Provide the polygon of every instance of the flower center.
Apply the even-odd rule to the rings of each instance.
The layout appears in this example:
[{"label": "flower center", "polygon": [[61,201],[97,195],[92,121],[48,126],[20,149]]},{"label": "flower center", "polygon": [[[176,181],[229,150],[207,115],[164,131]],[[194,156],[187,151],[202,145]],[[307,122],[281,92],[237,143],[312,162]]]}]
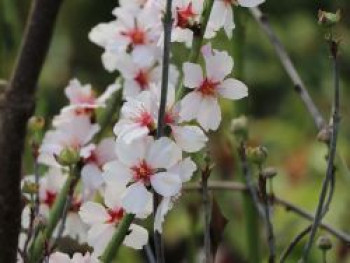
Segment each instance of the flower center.
[{"label": "flower center", "polygon": [[45,199],[43,201],[44,204],[48,205],[48,206],[50,209],[53,205],[55,201],[57,194],[57,193],[52,192],[48,190],[46,190],[45,197]]},{"label": "flower center", "polygon": [[142,160],[138,166],[135,166],[130,169],[133,171],[133,176],[135,181],[141,181],[145,184],[148,185],[150,182],[150,178],[154,173],[154,169],[153,169],[147,164],[145,160]]},{"label": "flower center", "polygon": [[188,28],[193,21],[197,15],[198,14],[194,13],[192,6],[192,3],[190,3],[185,7],[181,8],[177,7],[176,9],[177,21],[177,26],[181,28]]},{"label": "flower center", "polygon": [[109,217],[109,218],[106,223],[113,224],[111,223],[116,223],[116,224],[123,218],[124,214],[124,210],[121,208],[117,208],[119,209],[108,209],[108,212],[107,210]]},{"label": "flower center", "polygon": [[75,213],[79,212],[80,208],[82,204],[82,202],[80,198],[74,197],[72,201],[72,203],[69,210],[72,212],[76,212]]},{"label": "flower center", "polygon": [[74,110],[76,115],[80,116],[83,115],[91,115],[94,111],[94,109],[90,108],[81,107],[77,108]]},{"label": "flower center", "polygon": [[146,35],[144,31],[140,29],[136,26],[135,28],[129,31],[125,32],[121,32],[122,35],[128,37],[133,45],[141,45],[145,44],[146,40]]},{"label": "flower center", "polygon": [[205,78],[198,89],[198,91],[202,93],[202,95],[209,96],[215,96],[216,94],[216,88],[219,83],[220,82],[215,82],[206,78]]},{"label": "flower center", "polygon": [[139,85],[141,89],[141,90],[145,90],[148,89],[149,79],[148,73],[142,70],[140,70],[134,79]]},{"label": "flower center", "polygon": [[154,124],[153,119],[150,113],[146,112],[142,112],[138,118],[137,118],[136,122],[137,122],[143,127],[148,127],[150,130],[153,129]]}]

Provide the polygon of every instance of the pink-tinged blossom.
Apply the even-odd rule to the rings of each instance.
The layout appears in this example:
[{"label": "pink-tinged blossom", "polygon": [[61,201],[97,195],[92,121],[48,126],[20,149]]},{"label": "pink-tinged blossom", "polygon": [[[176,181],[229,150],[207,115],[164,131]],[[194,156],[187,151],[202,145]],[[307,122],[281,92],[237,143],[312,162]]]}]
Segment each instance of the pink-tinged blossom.
[{"label": "pink-tinged blossom", "polygon": [[115,62],[121,54],[128,52],[135,52],[145,54],[153,52],[161,34],[161,23],[159,19],[159,13],[156,9],[150,8],[139,8],[135,7],[129,8],[118,7],[113,10],[113,14],[117,17],[117,19],[108,23],[101,23],[92,29],[89,35],[89,39],[96,44],[104,48],[105,52],[102,56],[102,60],[104,65],[107,70],[111,71],[115,70]]},{"label": "pink-tinged blossom", "polygon": [[72,258],[68,255],[64,253],[60,252],[55,252],[49,256],[48,262],[51,263],[99,263],[100,261],[93,255],[92,255],[88,252],[84,255],[80,253],[74,253],[73,257]]},{"label": "pink-tinged blossom", "polygon": [[[52,208],[67,178],[67,175],[62,169],[54,167],[50,167],[48,171],[40,178],[39,183],[39,214],[44,220],[48,220],[50,211]],[[86,226],[81,220],[78,216],[77,212],[78,212],[82,201],[81,197],[75,193],[71,200],[71,204],[68,211],[63,236],[68,236],[80,242],[86,242]],[[27,205],[23,210],[22,215],[22,228],[28,228],[30,220],[30,209]],[[25,177],[22,182],[23,185],[26,182],[35,183],[34,175],[30,175]],[[54,236],[58,235],[57,234],[57,228],[54,232]]]},{"label": "pink-tinged blossom", "polygon": [[[193,37],[193,31],[198,27],[199,21],[203,7],[203,2],[205,1],[199,0],[174,0],[172,4],[172,16],[174,20],[173,25],[171,40],[173,42],[178,42],[185,43],[186,47],[190,47],[192,43]],[[166,1],[158,0],[160,1],[156,1],[163,11],[164,14]],[[159,44],[161,44],[163,40],[163,36],[161,36],[159,40]]]},{"label": "pink-tinged blossom", "polygon": [[[166,216],[168,212],[172,209],[173,205],[173,203],[181,196],[179,195],[175,195],[177,196],[168,197],[164,197],[158,207],[156,213],[154,221],[154,227],[157,231],[161,233],[163,229],[163,224]],[[197,168],[195,163],[188,157],[186,159],[182,160],[170,168],[169,171],[175,173],[180,174],[182,183],[188,182]]]},{"label": "pink-tinged blossom", "polygon": [[[181,107],[180,104],[175,102],[175,87],[169,84],[168,88],[166,109],[164,122],[166,126],[170,127],[170,136],[174,139],[176,143],[183,151],[188,152],[196,152],[202,149],[205,145],[207,141],[207,138],[201,128],[195,125],[184,125],[180,118],[180,111]],[[157,107],[157,114],[158,114],[161,92],[160,86],[153,86],[151,91],[155,94]]]},{"label": "pink-tinged blossom", "polygon": [[[196,169],[195,163],[188,157],[179,161],[177,150],[171,149],[175,145],[167,138],[162,138],[163,142],[155,146],[153,145],[149,146],[144,144],[155,142],[150,137],[143,142],[139,141],[136,145],[142,145],[142,151],[148,151],[144,148],[153,147],[149,152],[159,152],[158,163],[167,163],[167,168],[157,168],[159,169],[152,168],[160,165],[151,164],[150,158],[146,161],[143,153],[134,160],[128,166],[118,161],[108,163],[105,167],[105,172],[104,176],[106,183],[106,192],[116,195],[121,196],[123,206],[128,213],[134,213],[139,218],[147,217],[152,211],[153,203],[152,194],[148,191],[151,187],[157,192],[163,196],[161,203],[157,210],[154,225],[155,229],[161,232],[165,215],[171,210],[174,200],[180,196],[180,190],[182,183],[189,181]],[[128,161],[130,161],[130,150],[124,154],[128,155]],[[136,144],[122,146],[125,147],[135,147]],[[124,185],[131,185],[125,189]],[[163,173],[158,176],[157,173]]]},{"label": "pink-tinged blossom", "polygon": [[[141,52],[134,52],[131,54],[124,54],[119,56],[116,60],[115,66],[121,74],[124,80],[124,89],[123,91],[124,97],[134,97],[138,95],[141,91],[149,90],[151,85],[160,81],[161,81],[161,73],[162,69],[161,65],[159,61],[160,57],[159,55],[154,53],[154,51],[152,55],[151,53],[145,54]],[[175,85],[178,79],[179,74],[175,66],[170,65],[169,72],[169,83]]]},{"label": "pink-tinged blossom", "polygon": [[[88,231],[88,244],[92,246],[96,255],[101,255],[116,231],[118,231],[118,226],[125,215],[125,210],[122,208],[118,188],[113,191],[106,191],[104,197],[104,205],[94,202],[87,202],[82,205],[79,214],[82,220],[90,227]],[[131,224],[129,231],[131,232],[124,238],[123,244],[135,249],[141,249],[148,241],[148,235],[147,230],[135,224]]]},{"label": "pink-tinged blossom", "polygon": [[216,32],[223,28],[227,36],[230,38],[232,37],[232,32],[235,27],[234,21],[233,8],[234,6],[239,5],[243,7],[255,7],[266,1],[264,0],[215,0],[213,6],[208,23],[206,32],[205,37],[207,38],[211,38],[215,36]]},{"label": "pink-tinged blossom", "polygon": [[245,84],[238,80],[233,78],[225,78],[231,73],[233,66],[233,59],[224,51],[220,51],[214,50],[205,56],[205,73],[203,73],[201,66],[198,64],[187,62],[183,64],[184,80],[184,85],[188,88],[193,90],[182,99],[181,106],[180,117],[182,121],[189,121],[195,118],[205,131],[218,129],[221,120],[221,112],[218,100],[219,97],[222,97],[233,100],[237,100],[248,96],[248,90]]},{"label": "pink-tinged blossom", "polygon": [[155,98],[152,93],[144,91],[135,98],[129,97],[122,107],[121,112],[121,116],[119,120],[114,127],[113,131],[119,139],[125,141],[126,143],[130,143],[137,139],[145,137],[152,131],[156,130],[156,112],[157,110]]},{"label": "pink-tinged blossom", "polygon": [[145,213],[145,209],[152,203],[152,194],[149,189],[153,189],[157,193],[164,197],[168,197],[176,195],[180,192],[182,183],[180,174],[168,170],[182,160],[182,154],[180,148],[170,139],[165,137],[155,140],[151,137],[146,137],[128,144],[121,140],[117,140],[116,149],[118,160],[108,164],[104,167],[105,175],[104,175],[107,187],[112,181],[114,185],[119,185],[127,187],[122,194],[122,205],[128,213],[138,214]]},{"label": "pink-tinged blossom", "polygon": [[[150,91],[145,91],[135,98],[129,98],[123,106],[121,110],[121,118],[114,127],[114,131],[118,138],[128,143],[130,143],[138,139],[143,138],[155,132],[157,128],[158,116],[160,97],[160,89],[159,85],[152,85]],[[173,86],[169,85],[168,90],[168,94],[164,124],[170,128],[170,135],[181,149],[187,152],[196,152],[203,148],[206,144],[207,138],[202,130],[198,126],[192,125],[182,125],[179,116],[179,105],[175,103],[175,90]]]},{"label": "pink-tinged blossom", "polygon": [[59,127],[63,123],[69,121],[76,116],[91,116],[96,108],[104,107],[106,106],[106,102],[111,96],[115,92],[121,88],[119,83],[112,84],[108,86],[104,93],[98,97],[95,92],[92,88],[90,84],[83,85],[76,79],[72,79],[69,83],[65,90],[65,94],[69,101],[69,105],[62,108],[60,114],[53,119],[53,127]]},{"label": "pink-tinged blossom", "polygon": [[86,155],[89,156],[83,160],[84,164],[81,171],[81,176],[83,184],[83,188],[84,198],[86,198],[92,194],[97,190],[101,189],[102,185],[103,185],[102,170],[103,165],[115,159],[116,159],[115,148],[115,139],[111,138],[106,138],[101,141],[97,146],[93,145],[94,146],[90,148],[90,152]]},{"label": "pink-tinged blossom", "polygon": [[92,146],[88,144],[96,133],[100,130],[99,125],[91,123],[89,116],[82,115],[84,116],[76,116],[62,123],[57,129],[48,131],[46,133],[41,146],[39,150],[39,154],[38,161],[43,164],[49,165],[53,165],[60,166],[56,161],[57,155],[58,157],[63,149],[68,148],[76,150],[82,158],[87,158],[90,152]]}]

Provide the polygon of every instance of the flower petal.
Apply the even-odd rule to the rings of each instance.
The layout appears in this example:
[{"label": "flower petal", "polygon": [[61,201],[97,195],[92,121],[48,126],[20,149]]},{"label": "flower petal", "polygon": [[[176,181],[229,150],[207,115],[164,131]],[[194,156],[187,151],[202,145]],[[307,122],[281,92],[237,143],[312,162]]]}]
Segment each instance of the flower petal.
[{"label": "flower petal", "polygon": [[221,112],[220,107],[216,98],[206,96],[205,98],[204,96],[197,115],[197,119],[199,123],[205,131],[212,130],[217,130],[221,121]]},{"label": "flower petal", "polygon": [[199,87],[201,83],[203,80],[202,67],[201,69],[200,65],[188,62],[185,62],[183,65],[184,79],[184,85],[189,88],[194,88]]},{"label": "flower petal", "polygon": [[199,92],[193,91],[195,92],[191,92],[184,97],[180,102],[180,114],[179,112],[181,122],[186,121],[188,121],[196,118],[198,112],[203,98]]},{"label": "flower petal", "polygon": [[233,61],[226,51],[218,51],[214,50],[214,55],[205,57],[206,71],[207,76],[210,80],[215,81],[221,81],[232,71],[233,65]]},{"label": "flower petal", "polygon": [[87,224],[92,225],[100,223],[104,223],[109,218],[108,213],[107,213],[105,208],[100,204],[94,202],[88,201],[82,205],[80,209],[79,214],[83,222]]},{"label": "flower petal", "polygon": [[172,202],[170,197],[164,197],[159,205],[157,209],[156,214],[154,221],[154,229],[158,231],[160,233],[162,233],[162,227],[165,217],[166,214],[171,210],[173,206],[173,202]]},{"label": "flower petal", "polygon": [[115,228],[113,224],[97,224],[92,226],[88,232],[88,244],[92,246],[96,255],[97,256],[101,255],[111,239],[115,231]]},{"label": "flower petal", "polygon": [[146,229],[142,227],[135,224],[131,224],[129,230],[131,231],[125,238],[123,242],[123,244],[129,247],[136,249],[142,249],[144,245],[146,245],[148,241],[148,233]]},{"label": "flower petal", "polygon": [[150,140],[148,137],[147,138],[143,138],[138,140],[133,141],[133,142],[128,144],[123,141],[124,140],[117,139],[116,144],[116,150],[117,156],[121,163],[122,163],[128,166],[132,166],[137,164],[142,160],[144,159],[146,151],[147,146]]},{"label": "flower petal", "polygon": [[227,79],[219,86],[217,90],[218,90],[219,94],[225,98],[231,99],[233,100],[237,100],[248,96],[248,89],[246,85],[242,82],[236,79],[230,78],[228,79]]},{"label": "flower petal", "polygon": [[152,198],[152,194],[148,191],[147,190],[142,182],[136,182],[127,188],[123,197],[122,198],[122,204],[127,213],[138,214],[144,214],[147,206],[150,201]]},{"label": "flower petal", "polygon": [[207,138],[203,131],[197,126],[178,126],[172,125],[171,127],[172,131],[172,135],[173,135],[177,145],[178,145],[182,148],[181,149],[187,152],[196,152],[202,149],[205,145],[208,139]]},{"label": "flower petal", "polygon": [[197,169],[197,168],[196,164],[192,161],[190,157],[185,158],[187,159],[182,160],[178,163],[169,169],[167,170],[171,173],[174,173],[179,175],[182,181],[182,182],[186,182],[190,180],[193,174]]},{"label": "flower petal", "polygon": [[263,3],[264,2],[266,1],[264,0],[238,0],[239,5],[241,5],[243,7],[255,7]]},{"label": "flower petal", "polygon": [[178,174],[167,172],[161,172],[156,174],[151,177],[151,182],[152,186],[157,193],[165,197],[169,197],[178,194],[181,189],[182,182],[180,177]]},{"label": "flower petal", "polygon": [[162,137],[151,144],[146,154],[146,160],[149,165],[153,168],[168,168],[175,164],[176,163],[182,158],[182,154],[181,150],[173,141],[166,137]]}]

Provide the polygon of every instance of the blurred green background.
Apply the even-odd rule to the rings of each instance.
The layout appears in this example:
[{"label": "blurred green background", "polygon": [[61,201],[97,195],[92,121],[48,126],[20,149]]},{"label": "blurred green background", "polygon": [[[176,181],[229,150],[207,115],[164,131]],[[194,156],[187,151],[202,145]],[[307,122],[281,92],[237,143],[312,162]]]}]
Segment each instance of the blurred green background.
[{"label": "blurred green background", "polygon": [[[234,75],[243,80],[249,87],[249,98],[236,102],[223,102],[224,120],[219,131],[212,135],[211,152],[217,168],[211,179],[234,180],[241,180],[239,162],[231,155],[232,150],[222,132],[230,128],[230,119],[243,114],[249,116],[250,143],[256,145],[261,144],[267,147],[269,152],[268,165],[277,167],[279,172],[274,182],[274,193],[301,206],[311,212],[315,209],[326,167],[325,156],[328,149],[316,140],[317,132],[312,120],[298,96],[293,90],[293,85],[283,69],[270,43],[247,10],[235,8],[235,16],[243,25],[244,40],[241,36],[239,21],[232,40],[227,39],[221,32],[215,40],[212,46],[236,53]],[[317,23],[318,8],[334,12],[339,7],[342,12],[342,23],[337,27],[336,34],[341,41],[340,55],[341,81],[341,129],[338,144],[336,192],[329,212],[324,220],[350,234],[350,173],[347,167],[350,165],[350,121],[349,117],[350,51],[350,0],[307,1],[303,0],[286,1],[268,0],[261,8],[269,16],[271,24],[285,46],[316,104],[326,119],[330,117],[332,98],[332,66],[327,44],[324,40],[325,31]],[[109,73],[103,69],[100,57],[103,50],[88,41],[87,35],[90,29],[99,22],[112,20],[111,9],[117,5],[117,1],[91,1],[76,0],[64,2],[58,21],[51,47],[39,82],[36,113],[50,119],[67,102],[62,91],[71,78],[77,77],[84,83],[91,83],[96,90],[101,91],[115,79],[115,75]],[[202,247],[202,219],[199,193],[184,193],[181,200],[167,217],[165,231],[167,262],[201,262],[198,256]],[[243,207],[242,194],[238,192],[215,192],[214,195],[229,222],[225,230],[217,262],[249,262],[250,252],[247,246],[246,224],[247,220]],[[13,68],[29,7],[31,1],[15,0],[0,0],[0,79],[8,79]],[[309,223],[282,208],[275,208],[273,220],[275,228],[278,256],[299,231]],[[331,237],[334,247],[328,254],[329,262],[350,262],[350,250],[335,238]],[[117,262],[146,262],[144,254],[123,247]],[[256,238],[260,245],[263,262],[267,261],[267,248],[264,228],[261,222],[259,234]],[[174,56],[178,64],[186,60],[184,46],[174,45]],[[304,239],[294,251],[288,262],[297,262],[305,241]],[[321,262],[321,253],[314,245],[310,262]],[[25,168],[30,172],[31,160],[27,153]],[[193,180],[199,180],[198,174]]]}]

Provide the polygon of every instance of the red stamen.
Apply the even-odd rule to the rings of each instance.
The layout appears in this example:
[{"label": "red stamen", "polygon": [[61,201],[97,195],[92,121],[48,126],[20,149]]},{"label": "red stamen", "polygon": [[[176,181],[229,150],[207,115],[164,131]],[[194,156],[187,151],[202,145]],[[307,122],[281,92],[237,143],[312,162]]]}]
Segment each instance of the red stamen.
[{"label": "red stamen", "polygon": [[149,184],[150,182],[150,178],[154,173],[154,169],[153,169],[147,164],[145,160],[144,160],[137,166],[135,166],[131,168],[134,174],[134,180],[137,181],[141,181],[145,184]]},{"label": "red stamen", "polygon": [[191,22],[191,20],[194,20],[197,15],[193,10],[192,7],[192,3],[189,3],[187,7],[181,8],[177,8],[177,26],[181,28],[187,28],[190,26]]},{"label": "red stamen", "polygon": [[141,90],[145,90],[149,88],[149,77],[147,72],[140,70],[134,79],[139,85],[141,89]]},{"label": "red stamen", "polygon": [[124,214],[124,210],[121,208],[119,208],[115,210],[110,209],[107,211],[109,216],[109,220],[108,218],[107,223],[112,224],[112,223],[116,223],[121,222],[119,221],[123,218]]},{"label": "red stamen", "polygon": [[146,35],[144,31],[140,29],[136,26],[136,27],[129,31],[125,32],[121,32],[122,35],[130,38],[131,43],[135,46],[136,45],[141,45],[145,44],[146,40]]},{"label": "red stamen", "polygon": [[198,91],[202,93],[203,95],[208,96],[215,96],[216,94],[216,88],[219,83],[220,82],[215,82],[210,80],[206,78],[202,83],[198,89]]},{"label": "red stamen", "polygon": [[47,190],[45,194],[45,199],[43,201],[44,204],[48,205],[48,206],[50,209],[53,205],[56,199],[57,193],[52,192]]}]

